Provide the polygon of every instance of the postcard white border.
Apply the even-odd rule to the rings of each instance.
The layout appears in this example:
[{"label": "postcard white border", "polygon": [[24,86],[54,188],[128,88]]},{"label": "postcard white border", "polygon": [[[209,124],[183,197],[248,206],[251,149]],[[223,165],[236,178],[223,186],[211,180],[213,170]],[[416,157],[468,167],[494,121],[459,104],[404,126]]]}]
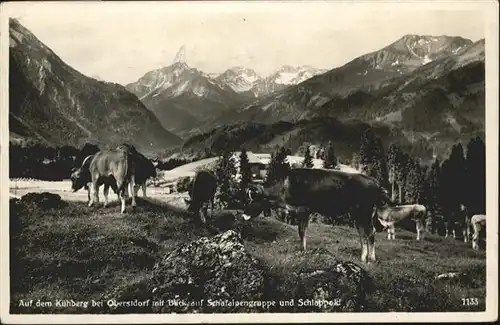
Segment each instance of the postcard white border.
[{"label": "postcard white border", "polygon": [[[1,39],[0,56],[1,60],[0,73],[0,99],[1,103],[0,116],[0,184],[5,184],[1,187],[0,212],[1,267],[0,290],[0,315],[2,323],[16,323],[20,324],[37,323],[65,324],[76,323],[94,324],[99,323],[208,323],[212,322],[223,323],[277,322],[294,323],[317,322],[450,322],[476,322],[493,321],[498,318],[498,137],[498,96],[499,26],[498,15],[499,5],[497,1],[358,1],[353,2],[343,1],[333,1],[339,6],[359,6],[360,10],[369,10],[374,7],[378,10],[479,10],[484,12],[485,22],[486,68],[486,112],[485,125],[486,129],[487,185],[487,216],[489,214],[487,232],[487,271],[486,312],[465,312],[399,313],[293,313],[283,314],[279,313],[233,314],[157,314],[141,315],[135,314],[113,315],[15,315],[9,314],[9,229],[8,206],[9,189],[8,166],[8,47],[9,42],[8,19],[10,10],[16,6],[29,6],[31,2],[20,2],[2,3],[0,7],[0,35]],[[242,1],[194,2],[163,2],[86,2],[82,4],[93,6],[98,10],[103,6],[137,6],[176,5],[188,11],[191,6],[198,6],[208,10],[231,10],[235,8],[269,7],[278,5],[295,6],[305,6],[326,1],[268,1],[248,2]],[[81,2],[57,2],[61,6],[67,6],[70,11]]]}]

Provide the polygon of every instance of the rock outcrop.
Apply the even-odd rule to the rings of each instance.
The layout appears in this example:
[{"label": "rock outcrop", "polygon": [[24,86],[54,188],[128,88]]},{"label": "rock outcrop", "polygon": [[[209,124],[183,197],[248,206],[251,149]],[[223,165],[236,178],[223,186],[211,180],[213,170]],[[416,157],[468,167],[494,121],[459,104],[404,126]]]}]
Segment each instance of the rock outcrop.
[{"label": "rock outcrop", "polygon": [[[168,313],[175,312],[179,313],[186,312],[194,313],[199,312],[211,313],[218,312],[242,312],[259,311],[252,307],[243,305],[239,302],[263,301],[264,285],[264,273],[254,258],[246,251],[241,238],[236,232],[230,230],[210,238],[204,237],[190,243],[182,245],[166,255],[155,265],[151,276],[123,288],[118,288],[105,296],[105,300],[128,301],[149,301],[148,306],[138,306],[134,307],[124,306],[117,306],[111,310],[116,313],[125,312]],[[154,307],[152,301],[161,302]]]}]

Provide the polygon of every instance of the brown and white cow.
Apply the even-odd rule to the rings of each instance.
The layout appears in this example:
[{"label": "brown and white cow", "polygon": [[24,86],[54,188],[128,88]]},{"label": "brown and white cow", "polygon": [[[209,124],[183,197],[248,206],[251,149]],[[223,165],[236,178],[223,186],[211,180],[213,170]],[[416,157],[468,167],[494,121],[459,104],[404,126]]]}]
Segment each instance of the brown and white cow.
[{"label": "brown and white cow", "polygon": [[477,214],[479,215],[474,215],[471,219],[471,224],[473,229],[472,242],[472,248],[474,249],[478,249],[479,247],[478,242],[479,244],[479,235],[480,237],[481,230],[485,229],[486,225],[486,215],[482,214]]},{"label": "brown and white cow", "polygon": [[[132,207],[136,206],[136,201],[134,188],[135,186],[135,157],[137,153],[134,147],[126,145],[120,145],[117,149],[105,150],[96,153],[90,163],[89,170],[92,183],[91,191],[93,195],[89,203],[89,207],[99,202],[98,191],[99,185],[107,183],[112,175],[115,179],[119,197],[121,201],[121,213],[125,213],[125,201],[127,189],[129,185],[132,198]],[[106,205],[108,193],[105,188],[104,196]]]},{"label": "brown and white cow", "polygon": [[210,203],[212,212],[214,208],[214,198],[217,188],[217,182],[216,178],[212,172],[205,170],[200,170],[195,175],[189,191],[190,199],[184,199],[188,208],[188,211],[192,213],[204,224],[206,223],[206,217],[208,210],[208,204]]},{"label": "brown and white cow", "polygon": [[[91,192],[90,192],[92,184],[90,174],[90,164],[93,158],[94,158],[94,154],[93,154],[86,157],[83,161],[81,167],[77,168],[73,168],[71,173],[70,178],[72,182],[72,187],[73,193],[83,188],[87,191],[88,197],[88,204],[91,199]],[[114,177],[111,177],[104,179],[104,193],[109,193],[109,187],[111,187],[116,195],[118,191]],[[105,202],[105,206],[108,204]]]},{"label": "brown and white cow", "polygon": [[426,215],[427,215],[425,206],[418,204],[411,205],[406,205],[390,206],[388,205],[377,208],[377,216],[381,224],[385,227],[387,227],[388,237],[389,240],[395,240],[395,224],[405,219],[409,219],[414,221],[416,225],[417,236],[416,240],[421,240],[421,233],[425,228]]},{"label": "brown and white cow", "polygon": [[306,251],[306,231],[311,213],[316,212],[326,216],[335,217],[348,213],[354,221],[361,240],[361,258],[362,262],[375,261],[375,231],[383,229],[375,216],[377,207],[386,203],[389,199],[387,192],[375,179],[361,174],[353,174],[335,170],[319,169],[297,168],[289,171],[284,179],[266,187],[262,187],[258,193],[252,193],[253,201],[249,203],[245,209],[243,216],[245,220],[258,216],[269,205],[284,208],[295,215],[298,225],[298,230],[302,249]]}]

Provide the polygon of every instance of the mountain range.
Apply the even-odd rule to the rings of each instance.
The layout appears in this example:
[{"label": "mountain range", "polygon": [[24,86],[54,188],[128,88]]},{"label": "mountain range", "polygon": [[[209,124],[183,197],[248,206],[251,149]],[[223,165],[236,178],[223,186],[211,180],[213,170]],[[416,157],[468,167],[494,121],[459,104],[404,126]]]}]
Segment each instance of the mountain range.
[{"label": "mountain range", "polygon": [[164,128],[177,134],[187,137],[197,132],[213,117],[233,113],[237,108],[254,99],[299,83],[324,71],[307,66],[301,67],[284,66],[265,78],[260,77],[254,70],[240,67],[233,67],[220,74],[206,73],[194,68],[189,67],[185,59],[185,47],[183,46],[177,53],[173,63],[167,66],[148,72],[137,81],[126,85],[127,89],[136,95],[158,118]]},{"label": "mountain range", "polygon": [[82,74],[69,66],[15,19],[9,19],[9,127],[11,141],[21,141],[31,140],[53,146],[71,145],[79,147],[87,142],[108,146],[112,146],[125,142],[131,143],[144,151],[152,152],[180,144],[181,139],[163,128],[153,113],[134,95],[118,84],[100,81]]},{"label": "mountain range", "polygon": [[9,119],[11,139],[22,138],[36,139],[54,145],[70,144],[79,145],[85,142],[112,143],[129,141],[139,147],[159,150],[179,145],[184,137],[183,150],[220,150],[224,144],[235,149],[245,145],[254,150],[272,151],[276,146],[286,144],[294,149],[306,141],[316,143],[334,142],[344,156],[349,156],[357,148],[361,134],[368,127],[374,128],[386,144],[395,141],[409,148],[414,147],[426,159],[441,154],[451,143],[477,135],[484,135],[485,91],[485,39],[476,42],[460,37],[419,35],[406,35],[381,49],[358,57],[339,67],[327,71],[305,66],[283,66],[268,76],[262,77],[250,68],[234,67],[219,74],[207,73],[188,66],[185,57],[185,47],[181,48],[172,63],[146,73],[136,81],[125,86],[89,78],[70,67],[17,21],[10,19]]},{"label": "mountain range", "polygon": [[[217,116],[206,127],[206,133],[199,136],[205,145],[213,129],[220,125],[233,125],[236,130],[249,123],[263,124],[272,129],[284,120],[298,126],[285,134],[280,133],[267,142],[278,142],[277,138],[295,137],[296,129],[303,129],[307,121],[316,121],[313,125],[317,126],[317,121],[333,118],[341,123],[351,120],[356,120],[373,125],[384,125],[394,134],[400,134],[405,138],[400,141],[415,143],[419,141],[427,142],[429,149],[425,151],[433,154],[429,158],[446,150],[454,141],[467,139],[471,136],[484,134],[484,124],[485,104],[484,100],[485,86],[484,54],[485,48],[484,38],[476,43],[460,37],[407,35],[380,50],[358,57],[342,66],[254,100],[228,114]],[[188,146],[194,146],[195,141],[187,141]],[[252,140],[247,138],[241,145]],[[315,132],[309,127],[308,132]],[[335,137],[329,139],[336,141]]]}]

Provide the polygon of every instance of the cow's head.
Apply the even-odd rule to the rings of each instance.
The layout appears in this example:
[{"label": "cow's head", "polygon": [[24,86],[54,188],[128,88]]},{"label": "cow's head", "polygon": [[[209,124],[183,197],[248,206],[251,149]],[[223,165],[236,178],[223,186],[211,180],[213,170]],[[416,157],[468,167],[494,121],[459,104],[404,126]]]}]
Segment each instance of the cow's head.
[{"label": "cow's head", "polygon": [[83,187],[88,183],[88,180],[85,174],[82,170],[81,168],[73,168],[70,177],[72,183],[71,187],[74,193]]},{"label": "cow's head", "polygon": [[273,204],[267,195],[265,191],[263,186],[259,184],[252,184],[246,191],[247,195],[248,203],[245,207],[242,216],[244,220],[248,220],[257,216],[264,212],[265,216],[270,215],[270,210],[273,206]]},{"label": "cow's head", "polygon": [[194,201],[190,198],[184,198],[187,207],[187,211],[192,214],[193,214],[199,218],[203,225],[204,223],[205,225],[206,221],[205,214],[206,210],[203,205],[199,204],[198,202]]}]

